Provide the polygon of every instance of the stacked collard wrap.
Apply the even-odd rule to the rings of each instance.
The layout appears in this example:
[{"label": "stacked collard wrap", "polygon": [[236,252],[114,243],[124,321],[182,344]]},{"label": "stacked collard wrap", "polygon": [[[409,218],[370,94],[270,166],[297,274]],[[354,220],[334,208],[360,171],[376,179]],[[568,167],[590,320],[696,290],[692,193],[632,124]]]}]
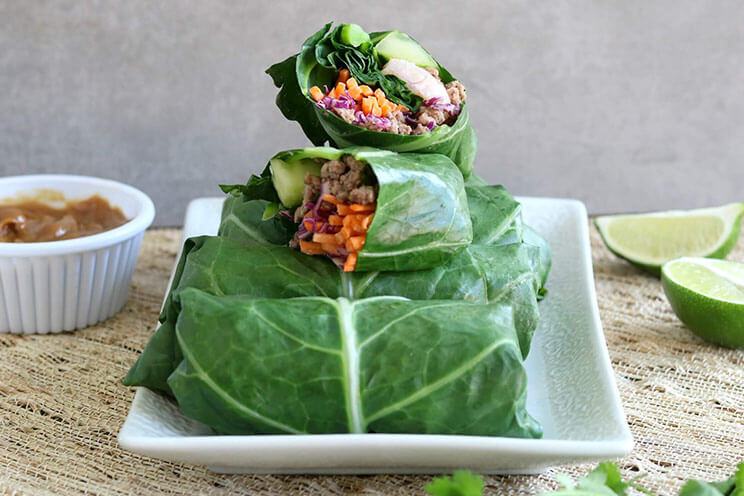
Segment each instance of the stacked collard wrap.
[{"label": "stacked collard wrap", "polygon": [[[418,66],[431,68],[445,83],[454,79],[423,48],[402,32],[365,33],[356,25],[343,25],[331,31],[330,24],[307,40],[299,54],[268,70],[281,90],[277,102],[286,117],[297,120],[314,143],[368,145],[343,149],[323,147],[290,150],[276,154],[261,174],[244,185],[223,186],[227,194],[217,235],[186,240],[155,334],[124,380],[127,385],[145,386],[173,398],[185,414],[224,434],[413,433],[540,437],[543,429],[526,411],[526,359],[538,321],[538,304],[550,267],[550,248],[542,238],[522,222],[520,205],[501,186],[488,186],[470,173],[476,145],[464,102],[455,121],[418,136],[403,136],[363,129],[314,104],[307,91],[311,85],[336,76],[343,65],[354,77],[378,80],[390,98],[417,109],[423,103],[396,78],[376,71],[375,61],[405,52]],[[339,186],[353,175],[348,192]],[[423,153],[396,153],[392,149]]]},{"label": "stacked collard wrap", "polygon": [[[387,52],[402,58],[408,58],[419,66],[435,69],[444,84],[456,79],[418,43],[406,34],[390,31],[367,34],[355,25],[341,25],[332,30],[330,22],[304,42],[299,53],[270,67],[267,71],[280,91],[276,99],[277,105],[287,119],[297,121],[309,139],[316,145],[328,144],[339,147],[368,146],[399,152],[433,153],[446,155],[458,166],[465,178],[471,174],[477,146],[477,139],[469,121],[468,105],[464,103],[453,125],[444,125],[420,135],[403,135],[363,128],[345,121],[327,109],[318,107],[309,94],[311,86],[333,85],[340,68],[345,67],[351,70],[351,75],[366,73],[379,78],[379,67],[386,58],[380,54],[380,45],[390,46]],[[398,81],[388,92],[400,97],[400,102],[414,110],[421,104],[421,99],[412,94]]]},{"label": "stacked collard wrap", "polygon": [[[262,220],[271,202],[232,195],[225,201],[219,235],[188,239],[161,318],[162,324],[127,377],[126,384],[145,386],[175,396],[185,413],[224,433],[273,432],[355,432],[347,429],[355,425],[374,432],[449,433],[537,437],[542,431],[525,410],[526,378],[522,359],[527,353],[538,319],[537,300],[546,272],[542,261],[550,256],[548,245],[524,243],[520,206],[499,186],[466,187],[470,214],[478,219],[473,236],[479,244],[469,244],[436,267],[415,271],[382,271],[343,273],[327,258],[307,256],[285,246],[290,234],[279,218]],[[301,360],[291,344],[314,350],[314,377],[331,368],[338,372],[333,383],[338,387],[323,386],[324,395],[307,385],[302,409],[315,409],[317,404],[334,405],[334,414],[317,408],[320,419],[300,428],[297,423],[274,412],[268,424],[245,412],[261,410],[259,397],[238,395],[247,387],[259,387],[256,378],[274,376],[276,383],[260,385],[282,395],[280,384],[292,384],[290,391],[302,386],[295,382],[297,370],[285,365]],[[417,357],[446,357],[437,374],[413,359],[406,395],[415,400],[396,410],[391,394],[403,386],[394,382],[384,383],[380,398],[390,396],[391,404],[377,409],[408,420],[399,423],[364,409],[362,424],[334,421],[334,431],[312,427],[340,417],[348,406],[345,386],[359,384],[360,405],[370,405],[364,401],[368,378],[395,375],[402,363],[411,361],[413,348]],[[340,324],[345,322],[357,345],[366,339],[359,336],[376,334],[375,348],[361,347],[355,360],[369,369],[359,368],[353,381],[341,373],[344,353],[356,353],[336,342],[330,349],[311,341],[321,335],[341,336]],[[225,374],[224,364],[233,353],[245,353],[254,342],[289,350],[269,371],[252,369],[264,351],[243,361],[245,375]],[[469,414],[460,409],[464,384],[483,384],[484,391],[470,391],[473,406],[495,414],[465,428]],[[241,409],[220,401],[215,389],[227,394]],[[439,418],[424,414],[434,400],[438,404]],[[213,359],[188,351],[191,347],[209,349]],[[314,309],[308,313],[291,313],[290,308]],[[224,328],[238,340],[240,344],[225,337]],[[471,346],[475,341],[484,345],[477,352]],[[182,316],[191,308],[197,315]]]}]

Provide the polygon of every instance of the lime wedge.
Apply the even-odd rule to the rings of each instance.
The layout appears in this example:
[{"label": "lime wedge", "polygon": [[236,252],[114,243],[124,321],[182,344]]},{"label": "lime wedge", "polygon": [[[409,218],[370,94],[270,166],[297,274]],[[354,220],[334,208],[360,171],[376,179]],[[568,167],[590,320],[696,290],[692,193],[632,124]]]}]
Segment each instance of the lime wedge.
[{"label": "lime wedge", "polygon": [[744,264],[730,261],[685,257],[666,263],[662,269],[662,284],[666,295],[676,314],[687,327],[705,340],[731,348],[744,348]]},{"label": "lime wedge", "polygon": [[684,256],[695,256],[717,258],[723,258],[733,249],[739,237],[742,216],[744,212],[744,203],[735,203],[718,207],[684,211],[671,211],[645,214],[606,216],[599,217],[594,221],[604,242],[613,253],[656,274],[665,262]]}]

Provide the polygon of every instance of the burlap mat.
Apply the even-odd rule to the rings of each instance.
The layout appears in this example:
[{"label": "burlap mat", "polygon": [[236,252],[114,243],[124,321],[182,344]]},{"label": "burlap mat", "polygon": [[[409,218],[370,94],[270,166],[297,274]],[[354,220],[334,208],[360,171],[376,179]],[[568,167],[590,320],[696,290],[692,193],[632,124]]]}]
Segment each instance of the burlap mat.
[{"label": "burlap mat", "polygon": [[[145,237],[129,302],[119,315],[96,327],[64,335],[23,337],[0,334],[0,491],[9,494],[292,494],[309,495],[332,494],[398,495],[421,494],[430,476],[232,476],[209,473],[204,467],[175,464],[138,456],[118,449],[116,437],[128,411],[134,392],[119,382],[151,335],[180,241],[178,229],[149,231]],[[744,455],[744,352],[720,349],[703,343],[682,326],[671,311],[658,281],[610,255],[593,231],[592,244],[600,311],[618,384],[636,445],[634,452],[620,462],[627,477],[646,472],[645,485],[662,494],[675,494],[684,479],[692,477],[710,480],[725,479]],[[487,477],[487,494],[529,494],[555,488],[552,477],[558,470],[575,476],[586,472],[591,466],[553,468],[541,476]],[[741,242],[731,258],[744,261],[744,246]]]}]

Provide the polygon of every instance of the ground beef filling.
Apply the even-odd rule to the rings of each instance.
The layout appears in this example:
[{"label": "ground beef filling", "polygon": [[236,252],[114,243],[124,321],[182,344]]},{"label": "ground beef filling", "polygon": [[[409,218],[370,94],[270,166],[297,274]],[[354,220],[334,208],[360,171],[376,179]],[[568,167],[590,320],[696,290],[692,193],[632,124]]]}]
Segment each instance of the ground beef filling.
[{"label": "ground beef filling", "polygon": [[[298,224],[311,209],[310,204],[314,205],[319,199],[322,183],[326,184],[324,192],[333,195],[341,203],[372,204],[376,201],[378,187],[374,183],[374,177],[366,170],[366,164],[347,154],[336,160],[320,160],[323,164],[321,170],[321,176],[315,176],[308,173],[305,178],[305,187],[303,191],[303,203],[294,211],[294,219]],[[327,201],[321,206],[329,209],[333,206]]]},{"label": "ground beef filling", "polygon": [[[366,119],[362,120],[353,109],[330,107],[332,111],[346,122],[375,131],[406,135],[419,135],[430,131],[442,125],[453,125],[459,115],[461,106],[466,98],[466,89],[459,81],[453,81],[445,84],[445,88],[449,97],[449,102],[435,102],[425,101],[416,113],[398,110],[392,112],[385,118]],[[427,68],[435,77],[439,78],[438,72],[433,68]]]},{"label": "ground beef filling", "polygon": [[364,247],[367,232],[374,216],[379,188],[370,168],[350,155],[344,155],[338,160],[319,160],[322,164],[320,176],[306,175],[303,193],[303,203],[294,211],[294,221],[299,224],[297,232],[290,242],[290,246],[310,255],[326,255],[345,271],[353,271],[356,265],[357,253]]}]

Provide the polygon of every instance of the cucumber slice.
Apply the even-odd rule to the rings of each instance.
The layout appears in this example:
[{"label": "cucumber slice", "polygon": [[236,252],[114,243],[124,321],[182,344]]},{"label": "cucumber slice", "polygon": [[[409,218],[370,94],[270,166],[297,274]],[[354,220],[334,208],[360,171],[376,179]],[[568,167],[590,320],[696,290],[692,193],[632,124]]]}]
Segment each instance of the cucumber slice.
[{"label": "cucumber slice", "polygon": [[358,24],[344,24],[340,31],[340,41],[355,47],[367,48],[371,42],[370,37]]},{"label": "cucumber slice", "polygon": [[376,42],[375,48],[377,56],[381,65],[383,65],[392,58],[403,59],[422,67],[438,67],[437,63],[434,59],[421,45],[408,35],[399,31],[390,31]]},{"label": "cucumber slice", "polygon": [[298,206],[302,202],[303,190],[305,185],[304,180],[308,172],[309,174],[320,176],[322,165],[310,159],[301,159],[289,162],[275,158],[270,161],[270,168],[272,176],[272,182],[281,202],[284,206],[289,208]]}]

